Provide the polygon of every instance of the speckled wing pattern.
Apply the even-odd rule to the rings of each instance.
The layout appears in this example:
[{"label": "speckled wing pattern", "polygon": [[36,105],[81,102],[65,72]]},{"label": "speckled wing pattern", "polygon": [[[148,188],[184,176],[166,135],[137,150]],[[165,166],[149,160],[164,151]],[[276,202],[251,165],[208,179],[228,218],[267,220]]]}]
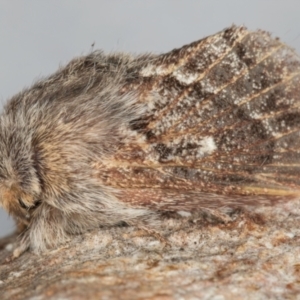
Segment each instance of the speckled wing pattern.
[{"label": "speckled wing pattern", "polygon": [[138,102],[146,106],[144,113],[132,123],[126,135],[131,136],[110,159],[99,164],[100,177],[104,184],[116,189],[118,198],[133,205],[150,207],[163,210],[185,210],[200,207],[213,207],[261,203],[285,199],[300,196],[300,59],[292,49],[263,31],[250,32],[246,28],[234,26],[216,34],[165,54],[155,57],[128,79],[123,91],[135,91],[138,95]]}]

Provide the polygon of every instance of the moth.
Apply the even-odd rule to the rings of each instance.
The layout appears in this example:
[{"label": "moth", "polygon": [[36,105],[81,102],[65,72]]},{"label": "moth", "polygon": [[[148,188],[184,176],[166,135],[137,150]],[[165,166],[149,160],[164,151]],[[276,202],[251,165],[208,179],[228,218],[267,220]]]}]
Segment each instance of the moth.
[{"label": "moth", "polygon": [[98,50],[76,58],[49,77],[40,80],[8,101],[0,117],[0,203],[17,221],[21,234],[19,245],[14,252],[15,258],[29,248],[36,252],[44,251],[66,241],[70,236],[103,226],[114,226],[123,222],[135,226],[157,226],[162,211],[190,211],[223,206],[262,205],[300,197],[300,57],[290,48],[264,31],[249,31],[244,27],[233,26],[216,34],[161,55],[147,54],[137,56],[121,53],[107,55]]}]

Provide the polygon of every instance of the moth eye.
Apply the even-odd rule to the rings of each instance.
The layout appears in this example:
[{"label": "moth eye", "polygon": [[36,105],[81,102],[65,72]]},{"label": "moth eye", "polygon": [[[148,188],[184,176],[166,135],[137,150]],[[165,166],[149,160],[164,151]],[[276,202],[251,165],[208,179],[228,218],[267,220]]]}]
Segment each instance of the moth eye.
[{"label": "moth eye", "polygon": [[22,200],[23,199],[18,198],[18,201],[21,207],[25,209],[29,209],[28,208],[24,203]]},{"label": "moth eye", "polygon": [[38,207],[41,203],[41,200],[39,200],[35,202],[33,208],[34,208]]}]

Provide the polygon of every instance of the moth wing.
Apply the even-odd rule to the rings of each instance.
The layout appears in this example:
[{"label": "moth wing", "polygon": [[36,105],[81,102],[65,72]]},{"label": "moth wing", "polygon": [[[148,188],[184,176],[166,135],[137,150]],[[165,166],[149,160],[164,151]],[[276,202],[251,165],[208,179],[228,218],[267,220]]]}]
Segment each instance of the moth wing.
[{"label": "moth wing", "polygon": [[135,75],[130,77],[124,87],[124,91],[135,91],[139,103],[147,107],[139,118],[129,124],[127,136],[119,150],[106,160],[98,163],[99,177],[103,184],[115,188],[120,199],[139,205],[143,205],[163,209],[184,209],[188,207],[210,207],[280,200],[300,196],[300,61],[298,56],[292,49],[263,31],[250,32],[243,27],[232,27],[219,33],[157,57],[139,69]]}]

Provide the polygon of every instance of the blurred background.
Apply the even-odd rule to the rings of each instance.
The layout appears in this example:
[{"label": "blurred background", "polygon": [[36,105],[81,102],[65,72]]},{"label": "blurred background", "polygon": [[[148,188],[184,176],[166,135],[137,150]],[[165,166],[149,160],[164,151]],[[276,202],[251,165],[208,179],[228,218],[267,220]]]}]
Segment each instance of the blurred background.
[{"label": "blurred background", "polygon": [[[165,52],[219,31],[233,24],[240,25],[245,25],[252,30],[260,28],[269,31],[300,52],[300,1],[294,0],[224,0],[220,1],[214,0],[203,1],[199,0],[155,0],[147,1],[133,0],[127,1],[71,0],[49,1],[29,0],[25,1],[19,0],[1,0],[0,5],[0,107],[13,95],[25,87],[30,85],[39,77],[48,75],[55,71],[60,64],[64,64],[75,56],[89,53],[94,43],[94,49],[102,49],[107,52],[116,51],[125,51],[137,53],[144,52],[151,52],[158,53]],[[14,223],[4,211],[0,209],[0,237],[14,231]]]}]

